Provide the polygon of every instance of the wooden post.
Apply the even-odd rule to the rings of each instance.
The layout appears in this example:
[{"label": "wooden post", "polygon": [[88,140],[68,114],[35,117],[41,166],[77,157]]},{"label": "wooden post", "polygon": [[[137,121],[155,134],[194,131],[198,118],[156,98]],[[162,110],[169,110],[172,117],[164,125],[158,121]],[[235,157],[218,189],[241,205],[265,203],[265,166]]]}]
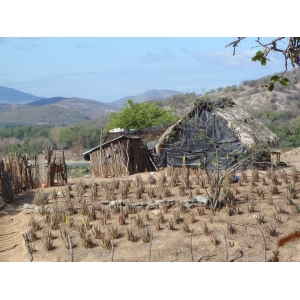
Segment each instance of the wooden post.
[{"label": "wooden post", "polygon": [[70,252],[71,262],[73,262],[73,254],[72,241],[70,235],[68,235],[69,247]]},{"label": "wooden post", "polygon": [[29,240],[27,234],[22,234],[23,238],[25,242],[26,250],[27,248],[28,258],[29,262],[32,262],[33,261],[33,257],[29,246]]}]

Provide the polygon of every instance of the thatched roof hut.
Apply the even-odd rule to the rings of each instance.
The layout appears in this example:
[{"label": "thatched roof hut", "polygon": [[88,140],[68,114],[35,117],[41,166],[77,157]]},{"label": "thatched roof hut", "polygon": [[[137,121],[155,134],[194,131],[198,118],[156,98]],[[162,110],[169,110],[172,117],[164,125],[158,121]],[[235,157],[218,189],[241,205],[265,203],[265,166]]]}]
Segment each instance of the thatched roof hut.
[{"label": "thatched roof hut", "polygon": [[203,156],[211,163],[215,158],[217,153],[220,168],[225,168],[236,162],[237,156],[250,154],[259,148],[265,153],[268,148],[276,146],[279,140],[278,136],[260,122],[255,119],[240,106],[231,101],[224,100],[217,102],[197,102],[192,110],[185,116],[166,130],[158,140],[155,146],[157,153],[164,157],[160,159],[162,165],[182,165],[183,157],[186,165],[195,166],[203,163]]}]

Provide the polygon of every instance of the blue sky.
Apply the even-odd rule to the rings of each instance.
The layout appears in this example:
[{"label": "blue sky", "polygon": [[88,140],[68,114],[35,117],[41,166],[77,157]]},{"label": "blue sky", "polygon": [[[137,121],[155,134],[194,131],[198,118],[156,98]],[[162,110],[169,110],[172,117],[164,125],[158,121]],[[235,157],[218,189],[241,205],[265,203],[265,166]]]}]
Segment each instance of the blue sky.
[{"label": "blue sky", "polygon": [[0,85],[17,89],[34,95],[48,97],[60,96],[69,97],[77,97],[107,102],[113,101],[125,96],[135,95],[151,89],[169,89],[184,92],[199,92],[229,85],[238,84],[247,79],[254,79],[277,72],[282,71],[283,65],[279,56],[271,57],[271,61],[264,67],[260,66],[258,62],[252,62],[251,58],[257,49],[252,49],[255,44],[253,37],[242,41],[233,57],[231,48],[224,48],[228,43],[234,40],[234,37],[230,38],[190,38],[186,37],[180,38],[137,38],[118,38],[114,37],[108,38],[48,38],[11,38],[7,37],[0,40]]},{"label": "blue sky", "polygon": [[[67,0],[63,1],[53,0],[45,7],[40,5],[39,1],[31,0],[24,2],[12,0],[6,5],[6,9],[0,21],[0,85],[16,89],[39,96],[50,97],[58,96],[83,98],[107,102],[111,102],[125,96],[135,95],[151,89],[168,89],[184,92],[200,92],[211,89],[240,83],[244,80],[255,79],[278,72],[283,71],[283,61],[279,55],[271,57],[266,67],[260,66],[258,62],[252,62],[251,58],[257,50],[254,37],[243,40],[237,50],[236,55],[232,57],[232,48],[224,47],[238,36],[273,36],[272,32],[265,32],[265,28],[275,28],[265,24],[272,24],[269,20],[273,18],[276,11],[272,11],[272,17],[263,13],[266,4],[253,0],[253,4],[247,8],[247,15],[228,8],[239,3],[234,0],[201,4],[196,1],[186,0],[183,5],[173,1],[163,1],[140,2],[131,0],[123,1],[112,0],[107,4],[86,0],[84,7],[76,2]],[[275,36],[280,36],[283,27],[276,27]],[[259,3],[259,10],[255,7],[255,2]],[[18,11],[15,8],[18,2]]]}]

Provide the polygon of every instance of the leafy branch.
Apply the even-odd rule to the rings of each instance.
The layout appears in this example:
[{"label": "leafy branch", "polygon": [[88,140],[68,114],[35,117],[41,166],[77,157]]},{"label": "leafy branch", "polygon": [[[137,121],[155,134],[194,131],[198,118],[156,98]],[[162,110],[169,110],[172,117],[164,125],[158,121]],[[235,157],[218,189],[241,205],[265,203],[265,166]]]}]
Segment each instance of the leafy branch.
[{"label": "leafy branch", "polygon": [[[258,45],[257,47],[262,47],[264,51],[257,51],[253,58],[252,56],[252,61],[259,61],[262,66],[266,66],[268,60],[268,54],[278,52],[284,56],[284,61],[285,71],[279,76],[275,75],[270,78],[270,82],[268,84],[260,85],[262,87],[267,87],[269,91],[273,90],[276,82],[279,82],[281,85],[286,86],[290,83],[288,79],[283,76],[288,69],[288,62],[290,62],[293,68],[294,73],[294,77],[296,79],[295,66],[300,66],[300,37],[292,37],[288,38],[288,43],[283,46],[283,47],[278,45],[278,42],[283,41],[287,37],[278,37],[267,43],[262,43],[259,37],[255,41]],[[225,46],[226,47],[233,47],[233,56],[235,55],[236,49],[241,41],[245,39],[245,37],[241,37]]]}]

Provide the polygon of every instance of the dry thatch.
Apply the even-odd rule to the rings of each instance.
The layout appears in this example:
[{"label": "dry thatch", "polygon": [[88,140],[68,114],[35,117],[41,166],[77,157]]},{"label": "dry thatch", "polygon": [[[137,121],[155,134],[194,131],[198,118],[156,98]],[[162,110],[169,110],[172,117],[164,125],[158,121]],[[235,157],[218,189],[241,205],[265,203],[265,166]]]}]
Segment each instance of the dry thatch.
[{"label": "dry thatch", "polygon": [[175,129],[180,126],[194,114],[197,109],[210,110],[210,112],[221,118],[226,124],[237,136],[241,142],[246,148],[251,149],[255,145],[266,144],[264,145],[274,146],[278,143],[279,137],[264,125],[260,122],[254,118],[241,107],[231,101],[223,105],[222,102],[217,103],[213,104],[209,102],[204,102],[196,104],[192,110],[186,115],[174,124],[167,128],[167,129],[161,136],[158,140],[155,146],[156,152],[159,153],[159,150],[164,148],[164,145],[168,137],[172,132]]}]

